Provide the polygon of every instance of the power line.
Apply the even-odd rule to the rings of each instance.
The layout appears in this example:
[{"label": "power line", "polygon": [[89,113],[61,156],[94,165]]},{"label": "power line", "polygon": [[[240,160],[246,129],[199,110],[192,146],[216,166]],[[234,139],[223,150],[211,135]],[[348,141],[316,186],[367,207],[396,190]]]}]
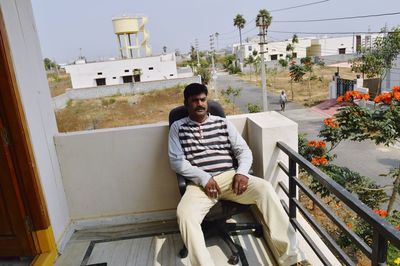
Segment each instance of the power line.
[{"label": "power line", "polygon": [[[271,13],[276,12],[293,9],[299,8],[307,6],[314,5],[330,1],[331,0],[323,0],[321,1],[311,2],[304,4],[282,8],[274,10],[268,11]],[[232,31],[221,33],[218,34],[222,35],[226,35],[230,34],[234,32],[236,32],[236,30],[232,30]],[[245,24],[245,27],[251,23],[255,21],[255,19],[253,19],[249,21]]]},{"label": "power line", "polygon": [[384,32],[380,31],[362,31],[344,32],[303,32],[295,31],[297,32],[291,31],[278,31],[268,30],[268,32],[275,33],[282,33],[286,34],[288,33],[295,34],[316,35],[320,34],[333,35],[341,35],[362,34],[369,34],[392,33],[396,33],[393,31]]},{"label": "power line", "polygon": [[269,11],[271,12],[269,13],[276,12],[287,10],[303,7],[312,5],[319,4],[321,3],[331,1],[329,0],[322,0],[324,1],[320,1],[308,3],[300,5],[289,7],[273,10]]},{"label": "power line", "polygon": [[391,13],[374,14],[368,15],[363,15],[348,17],[329,18],[323,19],[319,19],[301,20],[296,20],[278,21],[274,21],[274,23],[292,23],[297,22],[295,23],[308,22],[316,22],[325,21],[344,20],[356,19],[374,17],[387,16],[396,15],[400,14],[400,12],[393,12]]}]

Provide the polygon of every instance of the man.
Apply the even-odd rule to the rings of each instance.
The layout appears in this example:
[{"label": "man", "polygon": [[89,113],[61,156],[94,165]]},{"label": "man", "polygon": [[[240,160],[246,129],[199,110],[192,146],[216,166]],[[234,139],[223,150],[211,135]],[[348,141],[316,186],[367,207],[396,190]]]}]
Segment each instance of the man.
[{"label": "man", "polygon": [[280,101],[281,111],[285,111],[285,107],[287,100],[287,95],[286,95],[284,90],[282,90],[280,96],[279,103]]},{"label": "man", "polygon": [[[281,265],[291,265],[304,259],[298,250],[296,234],[271,184],[265,180],[248,174],[252,163],[252,153],[244,140],[232,124],[227,119],[207,114],[207,97],[208,91],[206,86],[194,82],[184,89],[184,104],[188,111],[189,116],[172,123],[169,135],[169,156],[172,169],[186,178],[189,184],[177,208],[178,222],[183,241],[188,249],[189,260],[193,266],[199,265],[206,266],[215,265],[206,247],[201,225],[203,219],[213,205],[220,199],[230,200],[243,204],[256,204],[260,210],[267,227],[263,229],[272,239],[275,249],[280,254],[279,261]],[[238,167],[234,170],[233,157],[238,161]]]}]

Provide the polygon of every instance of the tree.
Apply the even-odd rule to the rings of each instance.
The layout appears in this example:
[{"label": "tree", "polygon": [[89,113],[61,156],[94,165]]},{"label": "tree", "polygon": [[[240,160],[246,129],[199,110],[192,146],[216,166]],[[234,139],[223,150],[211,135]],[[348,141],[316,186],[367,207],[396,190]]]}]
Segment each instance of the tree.
[{"label": "tree", "polygon": [[234,22],[234,26],[238,28],[240,37],[240,48],[242,45],[242,38],[241,31],[244,27],[246,23],[246,21],[244,17],[240,14],[237,14],[233,21]]},{"label": "tree", "polygon": [[272,21],[272,17],[266,9],[261,9],[257,15],[256,20],[256,26],[259,27],[263,25],[268,29]]},{"label": "tree", "polygon": [[227,55],[224,59],[223,67],[231,74],[235,74],[240,72],[241,71],[239,67],[236,64],[235,56],[233,55]]},{"label": "tree", "polygon": [[397,28],[393,28],[391,32],[382,36],[377,37],[374,41],[373,45],[370,49],[366,47],[362,47],[362,56],[349,61],[352,65],[352,70],[356,72],[361,72],[364,76],[364,74],[369,78],[378,77],[380,81],[379,89],[381,89],[382,81],[393,66],[394,61],[400,53],[400,27],[395,27]]},{"label": "tree", "polygon": [[290,74],[291,81],[297,82],[301,82],[302,81],[304,76],[307,73],[302,65],[292,64],[289,69],[289,76]]},{"label": "tree", "polygon": [[[286,68],[289,64],[290,61],[292,64],[293,60],[298,56],[295,56],[294,49],[295,51],[295,44],[298,43],[298,38],[296,34],[294,34],[292,38],[291,43],[288,43],[286,50],[287,52],[286,59],[280,59],[279,62],[280,63],[282,67]],[[291,99],[293,102],[294,98],[293,83],[293,79],[291,77],[290,83]]]},{"label": "tree", "polygon": [[309,100],[311,100],[311,80],[317,79],[316,78],[316,77],[313,73],[313,67],[314,63],[312,62],[311,57],[306,57],[301,59],[301,63],[305,72],[308,73],[308,86],[309,96]]},{"label": "tree", "polygon": [[245,66],[249,65],[250,67],[250,79],[251,81],[252,66],[253,66],[255,62],[255,58],[251,55],[249,55],[246,59],[245,57],[244,64]]},{"label": "tree", "polygon": [[[400,140],[400,87],[394,87],[392,92],[379,95],[373,100],[381,107],[373,110],[356,105],[344,108],[339,113],[335,114],[335,121],[330,120],[329,122],[325,121],[325,124],[320,132],[319,136],[331,143],[331,150],[339,144],[342,140],[363,141],[369,139],[375,141],[376,144],[382,144],[387,145],[392,144],[396,141]],[[383,174],[393,178],[393,188],[386,211],[390,214],[393,208],[394,203],[400,188],[400,161],[399,166],[391,170],[388,174]]]},{"label": "tree", "polygon": [[45,69],[46,71],[57,68],[58,67],[56,63],[50,59],[48,58],[44,58],[44,63]]},{"label": "tree", "polygon": [[208,67],[200,66],[201,67],[197,67],[195,73],[196,75],[200,75],[201,76],[202,84],[207,85],[209,82],[211,78],[211,72],[209,68]]},{"label": "tree", "polygon": [[231,86],[228,87],[228,88],[224,93],[226,96],[228,100],[230,100],[229,97],[232,97],[233,101],[233,114],[235,114],[235,107],[236,97],[238,97],[239,96],[242,89],[240,88],[235,88]]}]

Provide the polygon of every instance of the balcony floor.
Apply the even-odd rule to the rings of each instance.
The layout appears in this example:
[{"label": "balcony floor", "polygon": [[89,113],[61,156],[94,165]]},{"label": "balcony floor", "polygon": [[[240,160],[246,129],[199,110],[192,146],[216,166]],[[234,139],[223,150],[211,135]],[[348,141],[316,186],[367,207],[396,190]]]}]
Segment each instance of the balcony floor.
[{"label": "balcony floor", "polygon": [[[187,258],[181,259],[177,254],[182,247],[182,243],[177,224],[175,220],[169,221],[155,222],[118,226],[107,227],[77,231],[73,235],[71,239],[68,243],[62,255],[56,261],[56,266],[83,265],[110,265],[114,266],[125,265],[135,265],[139,266],[150,265],[174,265],[178,266],[189,265]],[[272,254],[263,238],[256,238],[251,231],[242,231],[232,236],[235,242],[241,245],[242,249],[241,256],[244,263],[241,262],[237,265],[276,265],[271,255]],[[207,246],[214,260],[216,265],[229,265],[227,262],[230,252],[225,243],[220,238],[216,237],[207,239]],[[248,222],[250,214],[235,217],[234,220],[240,222]]]}]

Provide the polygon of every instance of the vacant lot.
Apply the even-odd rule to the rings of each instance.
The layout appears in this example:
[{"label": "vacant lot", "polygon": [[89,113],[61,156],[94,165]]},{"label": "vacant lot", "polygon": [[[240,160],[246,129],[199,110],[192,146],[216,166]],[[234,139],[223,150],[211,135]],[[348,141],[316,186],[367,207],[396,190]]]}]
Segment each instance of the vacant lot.
[{"label": "vacant lot", "polygon": [[[66,132],[104,128],[109,128],[145,124],[168,121],[168,117],[169,111],[175,107],[183,104],[183,87],[177,87],[156,91],[144,94],[126,95],[116,95],[99,99],[70,101],[65,109],[56,112],[56,116],[59,132]],[[220,102],[223,106],[227,114],[232,114],[232,105],[221,99]],[[212,91],[208,98],[213,99]]]},{"label": "vacant lot", "polygon": [[64,93],[66,89],[71,88],[72,88],[71,79],[70,80],[70,75],[60,71],[57,75],[57,73],[49,73],[47,74],[47,78],[50,90],[51,96],[52,97],[54,97],[60,95]]},{"label": "vacant lot", "polygon": [[[304,80],[298,83],[290,82],[289,70],[278,71],[271,69],[267,69],[267,90],[275,94],[279,94],[284,89],[289,99],[304,105],[313,105],[327,99],[329,94],[328,89],[329,83],[337,69],[336,67],[320,67],[314,67],[314,80],[310,80],[311,87],[311,91],[309,90],[308,83],[308,74],[304,75]],[[250,73],[252,74],[240,74],[239,76],[244,80],[250,81],[261,87],[261,83],[260,74]],[[348,79],[355,79],[355,74],[348,68],[340,68],[340,77]],[[291,93],[293,88],[293,94]]]}]

